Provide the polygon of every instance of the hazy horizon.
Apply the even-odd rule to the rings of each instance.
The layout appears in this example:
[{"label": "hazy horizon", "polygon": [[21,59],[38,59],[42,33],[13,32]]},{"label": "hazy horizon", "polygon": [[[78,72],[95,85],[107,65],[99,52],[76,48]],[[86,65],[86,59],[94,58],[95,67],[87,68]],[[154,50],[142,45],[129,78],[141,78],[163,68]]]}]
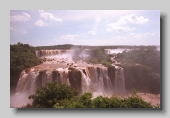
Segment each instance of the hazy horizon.
[{"label": "hazy horizon", "polygon": [[26,44],[36,47],[37,46],[43,46],[62,45],[67,44],[78,45],[101,46],[119,46],[121,45],[132,46],[136,45],[137,46],[143,45],[148,46],[160,46],[160,10],[10,10],[10,44],[16,44],[19,42]]}]

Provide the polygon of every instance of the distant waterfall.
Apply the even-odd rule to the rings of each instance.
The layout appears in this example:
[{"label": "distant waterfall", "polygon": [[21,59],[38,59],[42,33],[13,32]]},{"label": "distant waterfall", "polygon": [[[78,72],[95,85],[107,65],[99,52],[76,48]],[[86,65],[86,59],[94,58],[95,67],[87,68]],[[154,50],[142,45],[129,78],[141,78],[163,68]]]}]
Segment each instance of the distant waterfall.
[{"label": "distant waterfall", "polygon": [[37,57],[50,56],[54,55],[58,55],[71,51],[69,50],[60,50],[54,49],[56,50],[36,50],[35,52]]},{"label": "distant waterfall", "polygon": [[114,89],[116,91],[125,91],[125,82],[124,73],[124,69],[118,66],[115,66],[116,71],[115,76]]}]

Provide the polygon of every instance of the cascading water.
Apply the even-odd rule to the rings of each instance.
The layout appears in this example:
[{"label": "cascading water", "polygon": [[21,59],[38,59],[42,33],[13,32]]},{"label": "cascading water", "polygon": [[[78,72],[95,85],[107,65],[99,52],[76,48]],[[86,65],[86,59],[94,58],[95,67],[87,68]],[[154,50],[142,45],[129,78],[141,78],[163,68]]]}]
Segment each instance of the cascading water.
[{"label": "cascading water", "polygon": [[[44,86],[49,82],[55,81],[55,80],[61,83],[66,84],[73,87],[79,91],[82,94],[86,92],[92,92],[93,96],[93,97],[97,97],[99,95],[110,96],[119,90],[120,91],[124,91],[125,89],[125,84],[123,68],[113,65],[115,67],[115,71],[111,72],[116,74],[110,74],[115,77],[111,77],[108,74],[108,68],[105,67],[99,64],[100,65],[94,65],[86,63],[81,61],[75,62],[71,60],[66,60],[68,59],[67,57],[64,61],[63,59],[64,55],[63,57],[57,60],[53,60],[48,63],[44,63],[28,70],[23,70],[20,76],[20,78],[18,82],[16,90],[16,94],[14,96],[20,95],[20,96],[26,93],[27,97],[23,99],[27,99],[26,101],[28,104],[28,96],[35,93],[38,88],[42,86]],[[57,51],[52,50],[49,51],[42,51],[41,56],[44,52],[44,56],[46,54],[51,55],[60,54],[55,52]],[[84,50],[89,53],[90,55],[90,50]],[[37,56],[41,54],[36,52]],[[68,69],[73,67],[73,70]],[[71,52],[70,49],[69,51],[65,51],[67,52]],[[71,72],[74,70],[76,72]],[[110,80],[112,79],[114,78],[114,80]]]},{"label": "cascading water", "polygon": [[118,66],[115,66],[116,72],[115,77],[114,90],[117,91],[125,91],[125,84],[124,73],[124,69]]},{"label": "cascading water", "polygon": [[[18,84],[16,90],[18,92],[24,92],[35,93],[36,89],[42,86],[44,86],[49,82],[56,80],[59,82],[69,85],[71,80],[67,80],[69,79],[68,74],[69,71],[68,68],[63,69],[61,68],[54,70],[37,70],[33,69],[26,73],[25,70],[21,73],[21,76],[18,82]],[[81,94],[82,93],[90,91],[91,92],[99,92],[103,93],[113,89],[112,84],[107,72],[107,68],[105,67],[99,67],[87,66],[89,67],[82,68],[80,67],[76,69],[76,70],[80,71],[81,75],[81,78],[77,78],[80,79],[82,86],[81,90],[82,90]],[[54,73],[56,72],[57,74]]]}]

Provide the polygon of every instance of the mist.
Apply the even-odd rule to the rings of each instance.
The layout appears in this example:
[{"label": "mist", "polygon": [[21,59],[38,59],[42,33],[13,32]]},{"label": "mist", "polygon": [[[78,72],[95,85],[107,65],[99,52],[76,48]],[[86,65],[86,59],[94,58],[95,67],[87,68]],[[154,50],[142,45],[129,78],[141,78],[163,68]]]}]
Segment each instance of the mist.
[{"label": "mist", "polygon": [[17,93],[16,93],[12,95],[10,95],[10,106],[19,108],[28,104],[31,104],[33,102],[31,101],[33,100],[29,99],[28,98],[30,94],[28,92],[24,92],[24,93],[19,92]]}]

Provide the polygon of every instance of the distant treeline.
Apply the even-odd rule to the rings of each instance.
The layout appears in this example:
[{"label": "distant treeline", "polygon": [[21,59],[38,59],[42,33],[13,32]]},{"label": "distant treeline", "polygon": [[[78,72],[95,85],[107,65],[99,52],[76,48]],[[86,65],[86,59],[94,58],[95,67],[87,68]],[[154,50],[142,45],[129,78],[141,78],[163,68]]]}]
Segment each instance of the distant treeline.
[{"label": "distant treeline", "polygon": [[80,45],[66,44],[62,44],[64,45],[59,45],[45,46],[39,46],[33,47],[37,50],[41,50],[50,49],[64,49],[79,48],[84,48],[82,49],[88,48],[89,49],[93,48],[97,48],[101,47],[99,48],[110,49],[125,48],[131,49],[142,48],[156,49],[158,46],[146,46],[140,45],[142,46],[137,46],[133,45],[135,46],[123,45],[119,45],[115,46],[117,45],[111,46],[112,45],[98,46],[94,46],[84,45]]}]

